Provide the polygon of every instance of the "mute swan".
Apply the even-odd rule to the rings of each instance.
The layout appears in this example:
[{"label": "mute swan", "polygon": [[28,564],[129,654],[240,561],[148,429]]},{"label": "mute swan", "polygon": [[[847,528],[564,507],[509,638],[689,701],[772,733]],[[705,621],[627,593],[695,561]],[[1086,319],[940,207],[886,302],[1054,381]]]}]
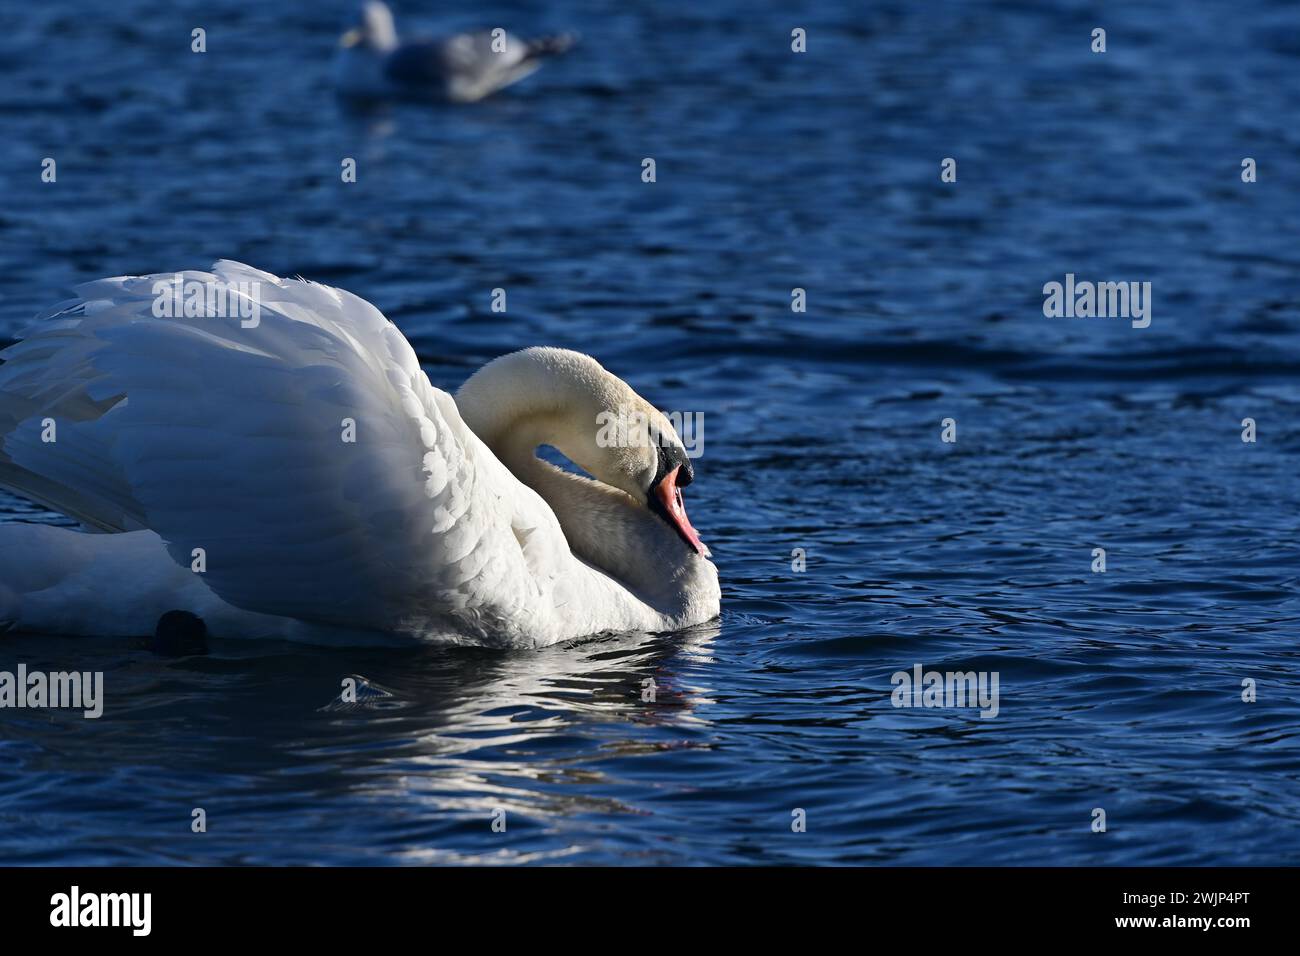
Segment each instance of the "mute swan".
[{"label": "mute swan", "polygon": [[438,39],[421,39],[399,42],[390,9],[378,0],[363,3],[358,23],[341,37],[335,66],[337,90],[345,96],[362,98],[405,97],[425,98],[432,95],[456,102],[475,102],[526,77],[539,68],[546,57],[566,52],[576,41],[567,34],[525,41],[502,31],[496,36],[486,30]]},{"label": "mute swan", "polygon": [[[0,629],[83,634],[149,635],[162,614],[176,609],[199,616],[213,636],[265,636],[333,643],[400,638],[507,646],[538,646],[605,631],[665,631],[703,623],[719,613],[718,575],[681,504],[693,468],[669,420],[586,354],[536,347],[497,358],[468,378],[454,399],[431,385],[403,334],[368,302],[347,292],[303,280],[285,280],[238,263],[219,260],[210,273],[111,278],[85,284],[0,357],[0,485],[77,520],[85,530],[34,524],[0,523]],[[634,426],[614,442],[597,427],[603,415],[631,409]],[[555,447],[592,477],[574,475],[536,458],[541,444]]]}]

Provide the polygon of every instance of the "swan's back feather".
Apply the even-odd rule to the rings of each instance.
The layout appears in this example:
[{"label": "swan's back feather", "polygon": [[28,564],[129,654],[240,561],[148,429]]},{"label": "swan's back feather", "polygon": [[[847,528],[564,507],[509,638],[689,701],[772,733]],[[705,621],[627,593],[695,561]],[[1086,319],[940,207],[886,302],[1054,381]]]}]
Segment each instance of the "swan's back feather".
[{"label": "swan's back feather", "polygon": [[[558,568],[563,536],[545,503],[518,484],[464,424],[451,397],[432,387],[402,333],[370,304],[350,293],[309,282],[282,279],[237,263],[220,260],[211,273],[185,272],[182,281],[260,284],[260,322],[246,329],[236,317],[155,318],[153,285],[172,276],[122,277],[88,283],[0,359],[0,484],[97,528],[113,532],[150,527],[162,537],[176,563],[189,568],[193,548],[205,549],[207,585],[223,599],[246,610],[357,627],[417,631],[452,618],[457,629],[487,632],[522,618],[549,586],[544,568]],[[356,421],[356,443],[343,442],[344,418]],[[41,441],[44,419],[55,421],[57,440]]]}]

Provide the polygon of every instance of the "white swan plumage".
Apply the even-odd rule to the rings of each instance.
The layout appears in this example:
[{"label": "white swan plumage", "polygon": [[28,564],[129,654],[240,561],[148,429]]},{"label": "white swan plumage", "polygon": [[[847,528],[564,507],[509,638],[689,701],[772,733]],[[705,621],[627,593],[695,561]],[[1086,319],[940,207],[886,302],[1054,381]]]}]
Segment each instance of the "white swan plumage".
[{"label": "white swan plumage", "polygon": [[[0,355],[0,486],[75,519],[81,528],[11,522],[0,524],[0,629],[77,634],[147,635],[167,610],[198,614],[213,636],[269,636],[322,643],[378,637],[507,646],[539,646],[602,632],[674,630],[706,622],[720,609],[717,572],[682,509],[679,487],[690,481],[692,467],[669,420],[586,354],[536,347],[500,357],[476,372],[453,397],[431,385],[406,337],[371,304],[347,292],[304,280],[286,280],[235,262],[218,261],[209,272],[106,279],[85,284]],[[599,440],[599,417],[629,412],[643,425],[614,442]],[[556,447],[590,476],[563,471],[535,455],[540,444]],[[229,304],[241,296],[257,300],[256,323]],[[157,314],[167,288],[178,289],[175,317]],[[210,291],[182,310],[179,289]]]}]

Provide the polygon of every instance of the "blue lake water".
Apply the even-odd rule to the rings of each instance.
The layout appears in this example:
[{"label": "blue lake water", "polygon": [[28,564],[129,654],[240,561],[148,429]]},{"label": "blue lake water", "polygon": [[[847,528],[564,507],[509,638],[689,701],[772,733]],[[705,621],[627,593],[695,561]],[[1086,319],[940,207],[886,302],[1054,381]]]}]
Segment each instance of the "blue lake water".
[{"label": "blue lake water", "polygon": [[[1297,455],[1300,451],[1300,9],[1293,3],[793,3],[759,13],[740,0],[683,5],[499,2],[487,21],[469,5],[398,4],[399,30],[503,25],[520,34],[578,30],[582,45],[510,91],[478,105],[344,112],[330,96],[332,47],[352,4],[52,3],[0,11],[0,340],[87,279],[202,267],[220,257],[342,286],[373,301],[411,337],[434,384],[451,390],[488,358],[531,344],[587,350],[662,408],[702,414],[704,449],[687,502],[723,576],[722,619],[684,634],[608,637],[536,651],[326,649],[224,640],[203,657],[155,658],[137,641],[0,636],[0,668],[104,670],[108,701],[99,721],[59,711],[0,711],[0,863],[1281,864],[1300,862],[1300,623]],[[892,707],[890,675],[916,666],[999,674],[1000,711]],[[1151,281],[1151,323],[1043,316],[1044,282]],[[330,707],[347,674],[381,689],[357,707]],[[6,496],[0,520],[58,520]],[[207,29],[208,53],[189,52],[192,28]],[[792,28],[807,29],[808,53],[790,53]],[[208,811],[208,833],[190,833],[193,807]],[[940,183],[942,158],[958,160],[957,183]],[[57,183],[40,182],[42,158],[57,159]],[[342,158],[357,160],[357,183],[340,182]],[[1242,158],[1257,160],[1258,182],[1241,182]],[[489,310],[495,287],[508,290],[508,312]],[[1096,26],[1107,29],[1107,53],[1089,51]],[[656,158],[657,183],[640,181],[644,157]],[[794,287],[807,290],[807,313],[790,311]],[[942,419],[957,421],[957,442],[941,441]],[[1242,442],[1242,419],[1256,420],[1258,441]]]}]

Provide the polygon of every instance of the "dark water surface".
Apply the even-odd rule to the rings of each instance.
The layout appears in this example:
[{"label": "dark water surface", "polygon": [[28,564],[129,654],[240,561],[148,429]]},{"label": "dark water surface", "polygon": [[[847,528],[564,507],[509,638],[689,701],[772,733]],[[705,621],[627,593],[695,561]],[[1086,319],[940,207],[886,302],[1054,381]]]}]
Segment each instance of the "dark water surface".
[{"label": "dark water surface", "polygon": [[[0,711],[0,861],[43,863],[911,863],[1230,864],[1300,862],[1300,626],[1297,455],[1300,450],[1300,10],[1295,3],[802,3],[758,13],[741,0],[696,4],[504,3],[439,19],[434,5],[399,4],[398,29],[504,25],[522,34],[575,28],[583,45],[511,91],[481,105],[347,114],[330,97],[330,59],[348,4],[5,4],[0,20],[0,339],[79,280],[202,267],[221,256],[342,286],[371,299],[412,338],[435,384],[451,389],[491,356],[536,343],[587,350],[663,408],[703,414],[705,445],[688,501],[725,583],[721,621],[681,635],[605,638],[530,652],[318,649],[227,640],[205,657],[160,659],[131,641],[0,637],[0,668],[104,670],[108,701],[98,722],[55,711]],[[1152,323],[1043,317],[1041,286],[1072,272],[1081,279],[1152,282]],[[999,673],[1000,713],[891,707],[892,673],[924,668]],[[349,673],[383,689],[352,709],[328,706]],[[0,520],[50,520],[7,497]],[[958,183],[939,183],[939,162],[958,158]],[[208,30],[208,54],[188,52],[193,27]],[[808,54],[789,53],[794,26],[808,30]],[[1108,53],[1089,52],[1093,27],[1108,29]],[[208,811],[208,833],[190,833],[191,808]],[[340,183],[341,158],[357,159],[358,182]],[[808,313],[790,312],[791,288],[807,289]],[[39,182],[45,156],[58,160],[58,183]],[[1240,181],[1242,157],[1258,161],[1259,182]],[[494,287],[508,290],[508,313],[489,311]],[[656,158],[658,183],[640,182],[642,158]],[[940,442],[940,421],[958,421],[958,442]],[[1108,832],[1091,833],[1093,808],[1107,811]],[[1245,417],[1257,420],[1258,443],[1240,440]],[[807,833],[791,832],[793,809],[807,811]],[[1107,549],[1107,572],[1090,571],[1096,547]],[[1257,682],[1257,702],[1241,702],[1244,678]]]}]

